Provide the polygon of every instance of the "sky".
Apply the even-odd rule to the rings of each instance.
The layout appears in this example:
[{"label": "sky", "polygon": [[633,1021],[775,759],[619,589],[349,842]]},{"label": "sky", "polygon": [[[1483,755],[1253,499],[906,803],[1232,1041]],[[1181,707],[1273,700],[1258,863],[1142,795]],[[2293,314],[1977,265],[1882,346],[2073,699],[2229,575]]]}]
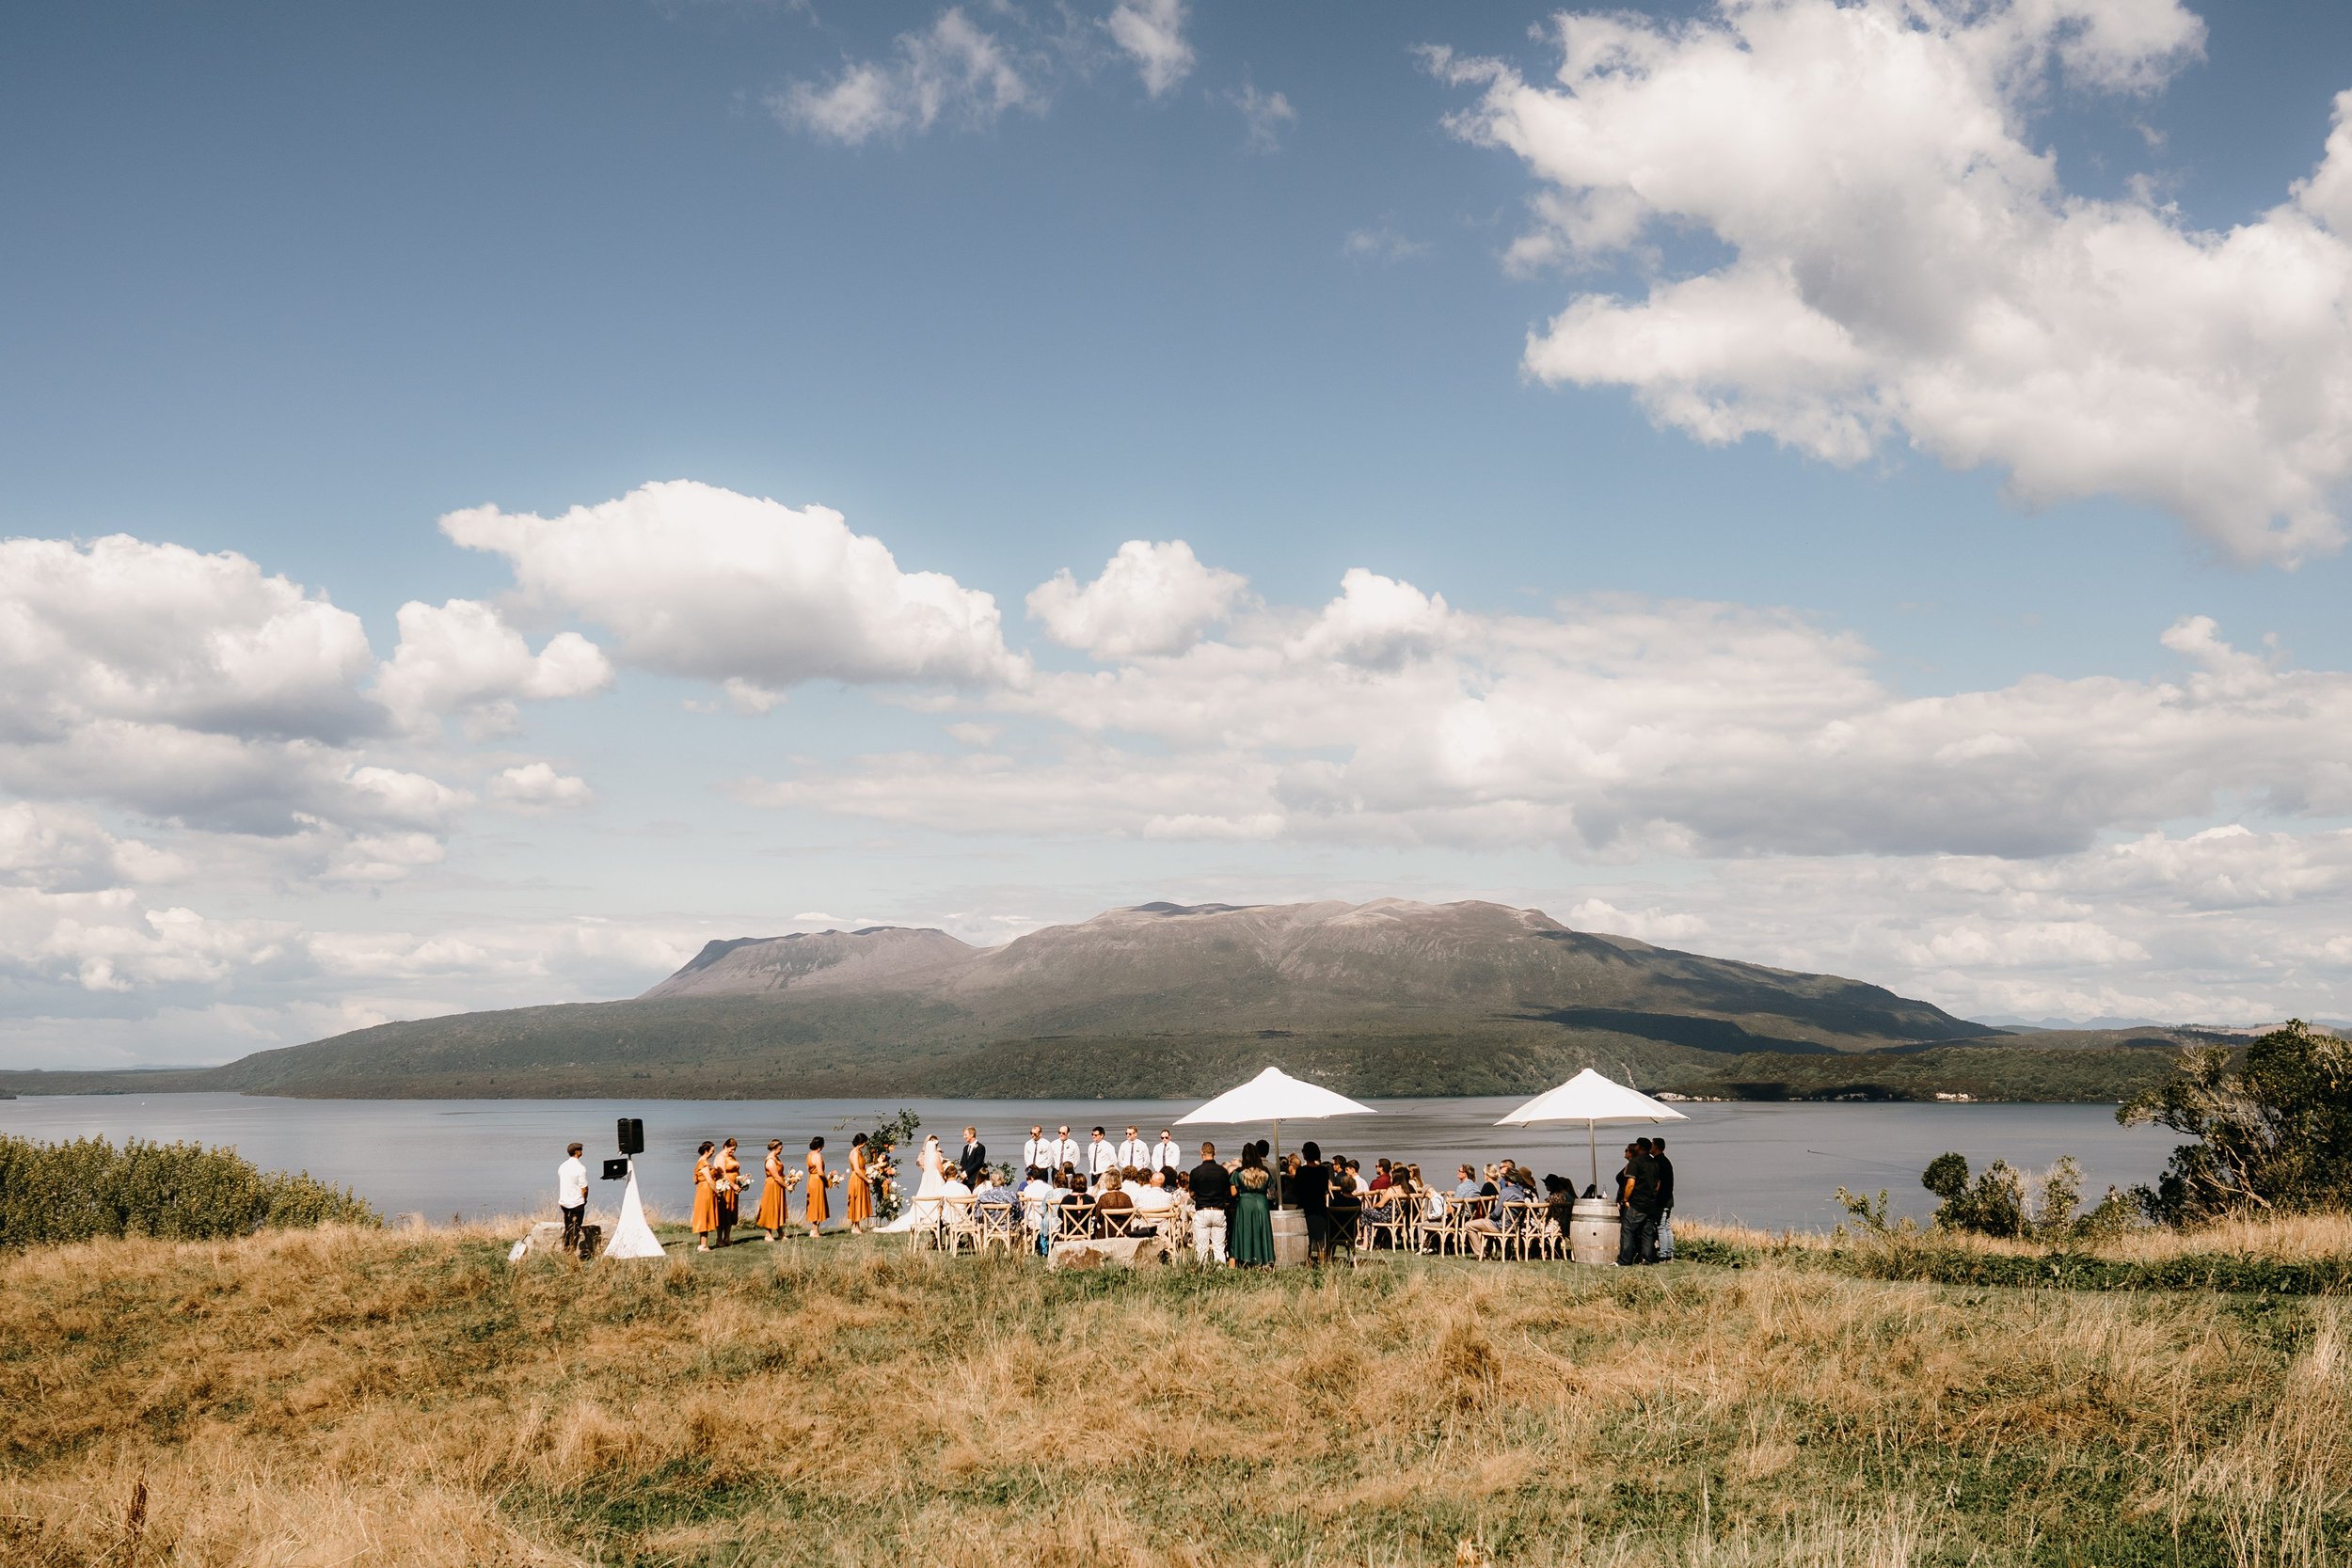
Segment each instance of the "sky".
[{"label": "sky", "polygon": [[372,8],[91,3],[0,15],[0,1066],[207,1063],[401,1017],[635,994],[714,939],[876,924],[936,926],[980,944],[1137,902],[1489,898],[1666,945],[1868,980],[1987,1021],[2260,1022],[2352,1016],[2352,8],[2307,0],[2190,8],[2172,0],[1747,0],[1586,10],[1508,5],[524,0]]}]

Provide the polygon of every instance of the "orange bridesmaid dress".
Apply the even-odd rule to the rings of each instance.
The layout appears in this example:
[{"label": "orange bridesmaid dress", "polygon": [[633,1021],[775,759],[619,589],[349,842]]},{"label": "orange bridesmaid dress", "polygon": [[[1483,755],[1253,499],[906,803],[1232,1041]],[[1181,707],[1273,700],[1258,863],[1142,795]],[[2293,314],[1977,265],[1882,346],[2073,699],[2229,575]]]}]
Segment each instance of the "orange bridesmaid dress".
[{"label": "orange bridesmaid dress", "polygon": [[808,1152],[804,1221],[812,1227],[821,1226],[829,1217],[823,1151],[812,1149]]},{"label": "orange bridesmaid dress", "polygon": [[771,1231],[781,1230],[787,1223],[785,1174],[778,1151],[771,1151],[767,1154],[764,1164],[764,1184],[755,1221],[757,1227]]},{"label": "orange bridesmaid dress", "polygon": [[714,1232],[718,1229],[718,1202],[711,1161],[708,1156],[699,1156],[693,1172],[694,1191],[691,1228],[698,1236]]},{"label": "orange bridesmaid dress", "polygon": [[852,1148],[847,1158],[848,1173],[845,1188],[845,1219],[851,1226],[870,1224],[874,1216],[874,1208],[866,1155],[866,1148],[860,1146]]}]

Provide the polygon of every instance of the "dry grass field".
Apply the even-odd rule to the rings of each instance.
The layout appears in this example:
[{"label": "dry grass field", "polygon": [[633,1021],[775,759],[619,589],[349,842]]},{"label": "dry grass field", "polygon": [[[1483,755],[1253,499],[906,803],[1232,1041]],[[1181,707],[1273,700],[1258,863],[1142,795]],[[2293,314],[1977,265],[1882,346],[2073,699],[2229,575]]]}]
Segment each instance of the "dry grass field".
[{"label": "dry grass field", "polygon": [[[2352,1562],[2352,1305],[2334,1297],[1978,1290],[1860,1279],[1780,1264],[1627,1271],[1377,1259],[1337,1275],[1047,1273],[1028,1262],[913,1256],[899,1243],[826,1239],[625,1266],[504,1261],[504,1229],[427,1232],[297,1231],[218,1243],[106,1243],[19,1253],[0,1266],[0,1559],[9,1564],[779,1564],[1389,1565],[2118,1564],[2313,1567]],[[2274,1239],[2297,1249],[2343,1243],[2317,1228]]]}]

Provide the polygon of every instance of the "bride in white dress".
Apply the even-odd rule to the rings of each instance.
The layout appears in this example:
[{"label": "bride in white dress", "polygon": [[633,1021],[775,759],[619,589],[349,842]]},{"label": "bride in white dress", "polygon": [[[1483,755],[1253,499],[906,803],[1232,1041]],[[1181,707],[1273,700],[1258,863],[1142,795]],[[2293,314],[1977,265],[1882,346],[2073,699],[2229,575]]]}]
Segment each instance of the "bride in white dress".
[{"label": "bride in white dress", "polygon": [[945,1163],[939,1139],[932,1134],[926,1138],[917,1158],[921,1178],[913,1201],[898,1217],[876,1233],[904,1233],[919,1227],[930,1227],[938,1224],[942,1200],[946,1194]]}]

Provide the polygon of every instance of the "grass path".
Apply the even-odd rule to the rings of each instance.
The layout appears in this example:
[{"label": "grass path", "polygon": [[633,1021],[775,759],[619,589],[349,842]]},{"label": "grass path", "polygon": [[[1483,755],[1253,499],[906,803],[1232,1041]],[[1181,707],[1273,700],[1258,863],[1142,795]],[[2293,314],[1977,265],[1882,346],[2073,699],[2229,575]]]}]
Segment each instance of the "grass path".
[{"label": "grass path", "polygon": [[19,1254],[0,1269],[0,1562],[38,1564],[1809,1564],[2294,1565],[2352,1562],[2352,1318],[2342,1299],[2005,1290],[1858,1279],[1783,1263],[1629,1271],[1384,1259],[1324,1276],[1173,1270],[1048,1275],[1031,1262],[915,1256],[898,1239],[764,1243],[638,1265],[506,1264],[501,1232],[283,1232],[229,1243],[110,1243]]}]

